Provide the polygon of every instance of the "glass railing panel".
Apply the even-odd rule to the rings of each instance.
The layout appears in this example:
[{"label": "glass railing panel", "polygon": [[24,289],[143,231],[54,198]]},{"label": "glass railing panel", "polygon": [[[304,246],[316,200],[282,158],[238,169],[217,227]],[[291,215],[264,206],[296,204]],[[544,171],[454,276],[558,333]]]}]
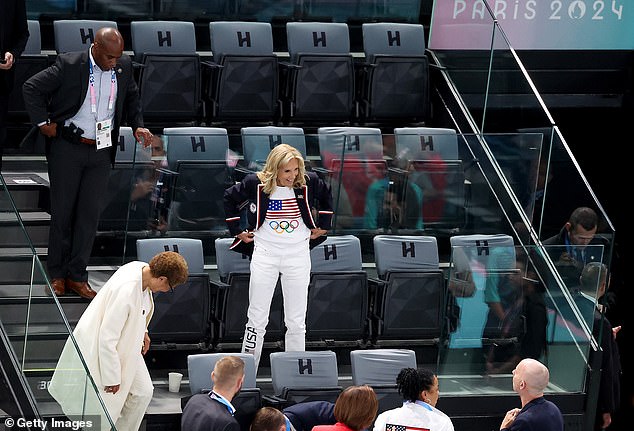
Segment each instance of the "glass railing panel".
[{"label": "glass railing panel", "polygon": [[[550,371],[550,385],[546,392],[583,392],[593,338],[592,334],[593,326],[592,318],[596,301],[592,299],[592,288],[588,286],[587,293],[561,287],[555,283],[542,283],[537,275],[541,251],[535,248],[524,248],[502,243],[492,246],[497,239],[485,239],[481,237],[476,245],[453,245],[448,281],[449,309],[455,308],[453,314],[459,316],[455,330],[448,334],[446,346],[439,355],[439,376],[443,377],[443,392],[458,393],[472,390],[479,383],[477,393],[512,392],[512,371],[520,360],[527,357],[538,359],[547,365]],[[471,240],[465,239],[461,243],[466,244]]]},{"label": "glass railing panel", "polygon": [[[68,414],[71,420],[90,421],[94,424],[112,425],[92,378],[86,368],[85,363],[70,335],[70,331],[88,305],[88,301],[78,297],[64,297],[62,302],[53,296],[44,268],[37,253],[38,249],[31,243],[30,236],[34,229],[28,223],[29,189],[33,184],[26,182],[26,191],[20,187],[20,183],[6,187],[4,178],[0,176],[2,183],[0,190],[0,203],[5,224],[0,227],[2,231],[0,246],[0,320],[11,344],[11,352],[18,367],[16,371],[24,376],[28,387],[26,392],[33,395],[37,414],[47,418]],[[72,403],[63,410],[51,395],[56,389],[57,399],[72,398]],[[61,365],[57,363],[63,348],[68,361]],[[51,384],[51,378],[57,367],[59,379]],[[19,198],[13,199],[14,194]]]}]

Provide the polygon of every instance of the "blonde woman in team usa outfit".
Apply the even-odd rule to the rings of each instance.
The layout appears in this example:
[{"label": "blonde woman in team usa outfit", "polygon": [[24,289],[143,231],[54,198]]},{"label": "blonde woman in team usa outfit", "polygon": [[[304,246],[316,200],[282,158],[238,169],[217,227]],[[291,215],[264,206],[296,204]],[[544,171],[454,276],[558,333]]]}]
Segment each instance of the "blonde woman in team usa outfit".
[{"label": "blonde woman in team usa outfit", "polygon": [[[296,149],[286,144],[280,144],[271,150],[262,171],[248,175],[239,183],[227,189],[224,194],[224,203],[227,223],[231,234],[236,238],[230,249],[238,252],[251,255],[248,318],[241,352],[254,354],[257,368],[260,357],[274,290],[280,275],[284,302],[285,329],[285,351],[305,351],[305,320],[307,304],[307,294],[310,275],[310,249],[325,240],[325,234],[330,227],[333,213],[330,188],[314,172],[306,172],[303,158]],[[240,225],[240,214],[244,209],[247,214],[247,229],[242,229]]]}]

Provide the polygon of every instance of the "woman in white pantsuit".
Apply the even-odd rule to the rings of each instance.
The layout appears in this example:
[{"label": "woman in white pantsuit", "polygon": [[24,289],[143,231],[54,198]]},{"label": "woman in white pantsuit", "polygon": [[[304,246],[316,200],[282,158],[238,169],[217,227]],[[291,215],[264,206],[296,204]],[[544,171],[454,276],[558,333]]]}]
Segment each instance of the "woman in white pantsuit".
[{"label": "woman in white pantsuit", "polygon": [[[248,175],[239,183],[227,189],[224,195],[226,219],[230,231],[236,238],[230,249],[251,255],[248,317],[242,348],[242,353],[251,353],[255,356],[256,368],[259,362],[272,299],[277,280],[281,277],[286,330],[285,351],[305,351],[305,322],[308,286],[310,277],[310,249],[324,240],[332,218],[332,198],[329,186],[313,172],[306,172],[303,159],[298,150],[286,144],[280,144],[271,150],[262,171]],[[240,225],[242,209],[246,209],[248,226],[243,230]]]}]

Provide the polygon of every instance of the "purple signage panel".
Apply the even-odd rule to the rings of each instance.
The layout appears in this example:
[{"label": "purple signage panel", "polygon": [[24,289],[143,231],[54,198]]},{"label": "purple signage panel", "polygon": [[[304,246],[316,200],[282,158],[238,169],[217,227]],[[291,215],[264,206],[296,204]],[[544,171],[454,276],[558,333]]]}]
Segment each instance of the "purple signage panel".
[{"label": "purple signage panel", "polygon": [[[634,50],[634,1],[630,0],[435,0],[430,33],[429,48],[438,50],[449,49],[490,49],[492,45],[495,18],[506,35],[511,46],[516,49],[545,50],[551,49],[562,50]],[[495,48],[501,48],[507,45],[502,36],[496,31],[495,40]],[[489,12],[484,1],[489,5],[494,17]]]}]

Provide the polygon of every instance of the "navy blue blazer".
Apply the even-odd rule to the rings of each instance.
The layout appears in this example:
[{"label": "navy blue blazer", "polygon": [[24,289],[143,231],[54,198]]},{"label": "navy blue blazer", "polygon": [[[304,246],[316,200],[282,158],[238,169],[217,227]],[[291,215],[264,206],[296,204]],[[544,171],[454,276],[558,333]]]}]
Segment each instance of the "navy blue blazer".
[{"label": "navy blue blazer", "polygon": [[543,397],[539,397],[526,404],[509,427],[501,430],[518,431],[564,431],[563,416],[557,406]]},{"label": "navy blue blazer", "polygon": [[[269,195],[263,192],[264,186],[256,174],[249,174],[240,182],[226,189],[224,193],[224,206],[227,225],[231,235],[235,236],[244,231],[240,224],[242,211],[246,211],[248,225],[247,230],[257,230],[264,222],[269,202]],[[320,228],[326,230],[330,230],[333,213],[330,187],[313,172],[306,172],[306,185],[300,188],[293,189],[303,221],[309,229]],[[244,243],[237,238],[231,246],[231,250],[247,255],[252,255],[254,243]],[[311,249],[325,240],[327,236],[322,236],[309,242]]]}]

